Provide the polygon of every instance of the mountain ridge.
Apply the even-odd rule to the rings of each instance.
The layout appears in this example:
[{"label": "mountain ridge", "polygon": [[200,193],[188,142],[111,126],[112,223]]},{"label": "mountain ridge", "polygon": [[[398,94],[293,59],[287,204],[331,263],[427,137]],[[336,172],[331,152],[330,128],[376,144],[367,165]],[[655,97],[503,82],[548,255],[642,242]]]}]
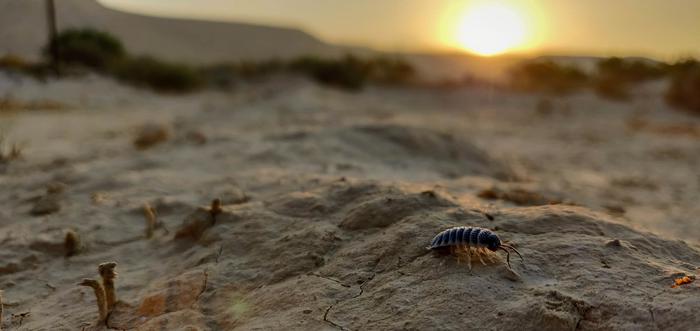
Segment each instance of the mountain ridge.
[{"label": "mountain ridge", "polygon": [[[198,64],[253,59],[287,58],[310,54],[325,55],[336,55],[344,52],[342,47],[329,44],[299,29],[258,25],[248,23],[222,22],[189,19],[156,17],[130,13],[106,7],[94,0],[56,0],[57,22],[59,30],[82,27],[90,27],[109,32],[119,37],[131,53],[149,55],[169,60]],[[0,7],[0,55],[9,53],[30,59],[40,58],[41,50],[47,40],[44,1],[36,0],[4,0]]]}]

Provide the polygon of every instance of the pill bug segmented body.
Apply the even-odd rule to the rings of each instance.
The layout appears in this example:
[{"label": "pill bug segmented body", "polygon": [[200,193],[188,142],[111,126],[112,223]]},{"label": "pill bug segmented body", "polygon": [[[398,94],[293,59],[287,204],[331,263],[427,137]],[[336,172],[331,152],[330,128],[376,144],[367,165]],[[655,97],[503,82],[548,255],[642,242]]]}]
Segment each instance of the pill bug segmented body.
[{"label": "pill bug segmented body", "polygon": [[509,254],[509,249],[513,251],[522,259],[520,253],[512,246],[502,243],[498,235],[487,229],[476,227],[459,226],[445,230],[437,234],[432,240],[428,249],[435,250],[449,248],[453,254],[457,254],[458,258],[465,256],[471,270],[471,254],[475,253],[482,264],[486,264],[483,259],[483,256],[492,261],[489,251],[494,252],[499,249],[507,252],[507,264],[510,269]]}]

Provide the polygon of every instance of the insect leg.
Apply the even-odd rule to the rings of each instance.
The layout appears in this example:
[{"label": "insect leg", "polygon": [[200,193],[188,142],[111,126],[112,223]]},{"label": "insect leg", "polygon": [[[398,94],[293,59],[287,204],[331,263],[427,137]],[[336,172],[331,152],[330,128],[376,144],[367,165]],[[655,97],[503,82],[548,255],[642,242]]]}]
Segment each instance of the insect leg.
[{"label": "insect leg", "polygon": [[469,245],[465,245],[463,246],[466,252],[467,258],[467,262],[469,270],[470,271],[472,270],[471,257],[471,249]]},{"label": "insect leg", "polygon": [[507,256],[507,264],[509,269],[511,269],[510,261],[509,258],[510,252],[502,246],[501,246],[497,249],[500,249],[506,252]]},{"label": "insect leg", "polygon": [[494,259],[492,252],[487,250],[484,250],[484,254],[487,260],[491,263],[495,263],[496,261]]},{"label": "insect leg", "polygon": [[482,248],[477,248],[477,249],[476,253],[482,265],[487,265],[484,261],[482,255],[483,255]]},{"label": "insect leg", "polygon": [[452,251],[452,255],[453,253],[456,257],[457,255],[457,263],[462,263],[462,259],[464,258],[464,252],[462,252],[462,246],[458,246],[451,246],[450,248]]}]

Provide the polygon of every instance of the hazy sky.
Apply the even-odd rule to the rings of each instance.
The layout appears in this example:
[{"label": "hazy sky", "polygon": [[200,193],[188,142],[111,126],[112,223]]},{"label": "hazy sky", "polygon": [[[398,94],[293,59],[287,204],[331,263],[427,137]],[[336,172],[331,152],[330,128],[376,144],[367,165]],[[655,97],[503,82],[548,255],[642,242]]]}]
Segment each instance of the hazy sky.
[{"label": "hazy sky", "polygon": [[509,52],[612,55],[643,55],[667,58],[700,54],[700,0],[305,0],[99,0],[104,4],[129,11],[168,16],[240,21],[298,27],[328,42],[352,44],[392,51],[452,50],[466,47],[460,42],[459,27],[464,25],[465,17],[479,17],[480,12],[469,14],[475,5],[496,3],[516,14],[525,32],[525,40],[509,48]]}]

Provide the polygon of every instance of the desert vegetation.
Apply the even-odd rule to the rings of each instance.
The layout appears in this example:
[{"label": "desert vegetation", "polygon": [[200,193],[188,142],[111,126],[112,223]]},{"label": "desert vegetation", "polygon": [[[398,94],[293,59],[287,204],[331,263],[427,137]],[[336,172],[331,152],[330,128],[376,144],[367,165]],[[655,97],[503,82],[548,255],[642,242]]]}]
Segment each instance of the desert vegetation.
[{"label": "desert vegetation", "polygon": [[577,67],[558,64],[553,61],[546,60],[524,62],[514,67],[510,72],[510,86],[516,90],[530,92],[539,92],[551,94],[568,94],[579,90],[587,86],[589,80],[589,76]]},{"label": "desert vegetation", "polygon": [[380,57],[363,58],[351,55],[346,55],[339,58],[327,58],[315,56],[305,56],[289,60],[272,60],[255,62],[249,61],[244,61],[236,63],[219,64],[205,67],[200,70],[201,75],[210,86],[217,88],[229,88],[240,82],[261,80],[277,75],[296,75],[308,78],[322,85],[345,90],[356,91],[361,89],[368,84],[393,85],[404,85],[413,83],[416,75],[415,69],[407,62],[397,58],[378,56]]},{"label": "desert vegetation", "polygon": [[58,51],[58,65],[61,71],[70,74],[78,70],[90,70],[114,77],[119,80],[132,85],[149,88],[161,92],[185,92],[194,91],[203,85],[196,70],[184,64],[173,63],[145,56],[130,55],[119,39],[109,33],[87,28],[83,29],[68,29],[63,31],[44,48],[45,59],[49,62],[49,50],[55,47]]},{"label": "desert vegetation", "polygon": [[671,81],[666,96],[667,101],[672,105],[678,108],[683,109],[700,115],[700,63],[694,60],[685,60],[668,67],[671,77]]},{"label": "desert vegetation", "polygon": [[18,144],[9,142],[2,131],[0,131],[0,166],[4,165],[14,160],[19,159],[22,155],[22,149]]},{"label": "desert vegetation", "polygon": [[666,93],[666,99],[670,105],[696,113],[700,111],[700,63],[693,59],[686,59],[671,63],[666,63],[645,59],[612,57],[599,60],[594,71],[588,74],[573,66],[560,64],[550,60],[527,61],[514,66],[509,74],[509,85],[512,89],[524,92],[562,95],[590,89],[603,98],[620,101],[628,100],[631,96],[631,90],[642,83],[662,79],[668,79],[670,83]]},{"label": "desert vegetation", "polygon": [[183,64],[167,62],[146,56],[127,58],[117,63],[113,68],[112,74],[118,79],[124,82],[137,86],[149,88],[161,92],[172,92],[176,93],[193,91],[199,89],[203,84],[202,78],[196,69]]},{"label": "desert vegetation", "polygon": [[593,88],[599,96],[610,99],[624,100],[630,97],[630,88],[634,85],[648,81],[658,79],[666,75],[664,64],[651,61],[650,60],[634,59],[627,60],[617,57],[613,57],[601,60],[597,64],[597,71],[595,79],[593,81]]},{"label": "desert vegetation", "polygon": [[269,60],[222,63],[198,67],[181,63],[166,61],[154,57],[134,55],[128,52],[119,39],[109,33],[87,28],[82,29],[70,29],[62,31],[55,40],[44,47],[44,63],[31,63],[17,56],[7,55],[0,59],[0,71],[27,74],[44,78],[49,72],[49,50],[56,45],[58,51],[59,59],[57,64],[64,75],[73,75],[91,71],[112,77],[131,85],[148,88],[158,92],[171,93],[185,93],[207,87],[221,89],[233,88],[237,83],[263,80],[276,75],[296,75],[308,78],[320,84],[335,88],[352,91],[360,90],[368,84],[397,85],[413,84],[416,75],[415,69],[407,62],[399,58],[383,56],[363,57],[348,55],[336,58],[327,58],[315,56],[306,56],[285,60]]},{"label": "desert vegetation", "polygon": [[58,59],[60,65],[82,66],[102,72],[109,72],[115,64],[121,61],[127,56],[125,48],[117,38],[108,33],[92,29],[69,29],[63,31],[44,48],[44,55],[48,58],[50,55],[50,51],[54,46],[58,51]]}]

